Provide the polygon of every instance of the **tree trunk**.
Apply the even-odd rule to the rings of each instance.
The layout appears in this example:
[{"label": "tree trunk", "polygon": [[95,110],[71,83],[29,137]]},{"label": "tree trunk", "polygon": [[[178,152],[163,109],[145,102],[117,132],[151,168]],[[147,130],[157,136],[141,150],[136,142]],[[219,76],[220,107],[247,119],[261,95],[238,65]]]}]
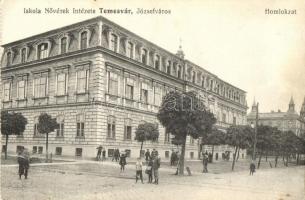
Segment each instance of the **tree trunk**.
[{"label": "tree trunk", "polygon": [[234,171],[235,162],[236,158],[237,151],[239,148],[237,145],[235,148],[235,152],[233,158],[232,167],[232,171]]},{"label": "tree trunk", "polygon": [[7,155],[8,145],[8,140],[9,136],[7,133],[6,137],[6,141],[5,150],[5,161],[7,159]]},{"label": "tree trunk", "polygon": [[258,164],[257,169],[259,169],[261,162],[262,154],[264,153],[261,152],[259,157],[259,161]]},{"label": "tree trunk", "polygon": [[278,155],[276,155],[275,160],[275,169],[277,167],[278,161]]},{"label": "tree trunk", "polygon": [[238,148],[238,151],[236,161],[237,162],[239,158],[240,148]]},{"label": "tree trunk", "polygon": [[214,145],[212,145],[212,156],[211,163],[213,163],[214,153]]},{"label": "tree trunk", "polygon": [[145,141],[142,141],[140,151],[140,157],[141,159],[141,154],[143,146],[143,142]]},{"label": "tree trunk", "polygon": [[48,133],[46,133],[46,162],[48,162]]},{"label": "tree trunk", "polygon": [[286,167],[288,167],[288,163],[289,157],[287,153],[286,160]]},{"label": "tree trunk", "polygon": [[184,159],[185,153],[186,137],[186,133],[183,137],[183,142],[181,146],[181,153],[179,163],[179,175],[184,175]]},{"label": "tree trunk", "polygon": [[266,150],[266,163],[268,159],[268,152]]},{"label": "tree trunk", "polygon": [[296,164],[299,165],[299,156],[300,154],[298,152],[297,157]]}]

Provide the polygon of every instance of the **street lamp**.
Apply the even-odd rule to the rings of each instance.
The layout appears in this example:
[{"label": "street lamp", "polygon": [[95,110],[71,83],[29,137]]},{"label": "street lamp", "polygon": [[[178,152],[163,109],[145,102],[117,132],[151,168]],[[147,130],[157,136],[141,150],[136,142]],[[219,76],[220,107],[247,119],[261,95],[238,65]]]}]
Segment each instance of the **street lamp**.
[{"label": "street lamp", "polygon": [[[257,103],[256,108],[256,115],[255,122],[255,126],[254,129],[255,127],[254,140],[253,151],[252,160],[254,160],[255,162],[256,158],[256,151],[257,135],[258,119],[258,114],[259,110],[258,109],[259,103]],[[252,124],[251,123],[252,129],[254,125]]]}]

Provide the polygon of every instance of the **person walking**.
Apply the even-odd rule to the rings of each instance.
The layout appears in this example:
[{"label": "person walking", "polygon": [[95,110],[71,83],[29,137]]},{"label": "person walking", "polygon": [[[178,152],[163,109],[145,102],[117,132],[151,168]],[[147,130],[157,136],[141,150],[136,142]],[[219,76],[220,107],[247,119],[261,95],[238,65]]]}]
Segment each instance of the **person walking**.
[{"label": "person walking", "polygon": [[152,183],[152,175],[153,171],[152,170],[153,164],[153,160],[150,158],[147,164],[147,166],[145,172],[148,176],[148,183]]},{"label": "person walking", "polygon": [[106,159],[106,152],[105,147],[102,152],[102,161],[105,161]]},{"label": "person walking", "polygon": [[21,176],[24,175],[26,180],[28,177],[29,162],[30,156],[28,150],[24,148],[21,153],[20,151],[18,154],[18,156],[17,160],[18,158],[19,170],[19,179],[21,179]]},{"label": "person walking", "polygon": [[203,165],[204,169],[203,167],[203,173],[208,173],[208,171],[207,167],[209,159],[208,160],[208,155],[206,154],[204,154],[203,159]]},{"label": "person walking", "polygon": [[125,165],[127,164],[126,159],[126,154],[125,153],[121,153],[120,158],[119,165],[120,163],[121,168],[121,172],[125,170]]},{"label": "person walking", "polygon": [[159,180],[159,171],[158,171],[160,167],[160,159],[157,152],[156,152],[154,157],[153,160],[153,168],[152,166],[153,170],[154,178],[154,183],[157,184],[158,184]]},{"label": "person walking", "polygon": [[252,175],[252,177],[255,171],[256,166],[255,165],[254,161],[252,159],[252,162],[250,164],[250,175]]},{"label": "person walking", "polygon": [[118,162],[120,157],[120,154],[119,149],[116,149],[116,156],[115,154],[116,158],[115,156],[115,161]]},{"label": "person walking", "polygon": [[145,159],[146,163],[148,163],[150,159],[151,155],[150,157],[150,152],[148,148],[145,153]]},{"label": "person walking", "polygon": [[101,160],[101,155],[103,147],[100,145],[96,148],[97,150],[97,155],[96,160],[99,161]]},{"label": "person walking", "polygon": [[136,184],[139,178],[140,178],[143,185],[143,179],[142,168],[143,164],[140,157],[138,159],[137,157],[136,168]]}]

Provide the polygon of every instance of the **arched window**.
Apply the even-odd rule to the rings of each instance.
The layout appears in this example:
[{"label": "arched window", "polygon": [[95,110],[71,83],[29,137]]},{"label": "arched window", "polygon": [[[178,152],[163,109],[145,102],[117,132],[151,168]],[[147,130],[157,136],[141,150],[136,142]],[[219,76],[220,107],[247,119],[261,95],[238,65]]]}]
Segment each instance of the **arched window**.
[{"label": "arched window", "polygon": [[126,53],[127,57],[132,58],[133,58],[133,53],[134,55],[133,48],[133,43],[129,42],[127,42]]},{"label": "arched window", "polygon": [[26,48],[23,48],[21,51],[21,63],[27,62],[26,61]]},{"label": "arched window", "polygon": [[56,120],[59,125],[58,129],[56,131],[56,137],[63,137],[64,135],[64,116],[62,115],[58,115],[60,116],[57,116]]},{"label": "arched window", "polygon": [[159,55],[155,55],[155,69],[159,70],[160,64],[160,56]]},{"label": "arched window", "polygon": [[182,70],[180,64],[178,67],[177,73],[177,77],[180,78],[181,78]]},{"label": "arched window", "polygon": [[63,37],[62,39],[61,37],[61,48],[60,46],[61,50],[62,55],[63,54],[67,52],[67,37]]},{"label": "arched window", "polygon": [[108,116],[107,123],[107,138],[111,139],[115,139],[116,123],[116,118],[113,116]]},{"label": "arched window", "polygon": [[132,120],[130,118],[126,118],[125,120],[124,131],[124,139],[127,140],[131,140],[132,138]]},{"label": "arched window", "polygon": [[38,46],[38,59],[43,59],[48,57],[48,43],[43,43],[39,45]]},{"label": "arched window", "polygon": [[115,52],[117,52],[118,37],[114,34],[111,34],[110,47],[111,50]]},{"label": "arched window", "polygon": [[81,39],[80,43],[81,41],[80,48],[81,49],[86,49],[87,47],[88,34],[87,31],[85,31],[81,33]]},{"label": "arched window", "polygon": [[141,54],[141,60],[143,64],[146,64],[147,62],[147,50],[143,48],[142,47]]},{"label": "arched window", "polygon": [[7,55],[7,66],[10,66],[11,65],[12,57],[11,55],[13,54],[10,52],[8,52]]},{"label": "arched window", "polygon": [[166,70],[167,74],[169,74],[170,76],[171,72],[171,61],[169,60],[167,64]]},{"label": "arched window", "polygon": [[76,116],[77,126],[77,130],[76,137],[84,137],[84,131],[85,119],[84,114],[79,114]]}]

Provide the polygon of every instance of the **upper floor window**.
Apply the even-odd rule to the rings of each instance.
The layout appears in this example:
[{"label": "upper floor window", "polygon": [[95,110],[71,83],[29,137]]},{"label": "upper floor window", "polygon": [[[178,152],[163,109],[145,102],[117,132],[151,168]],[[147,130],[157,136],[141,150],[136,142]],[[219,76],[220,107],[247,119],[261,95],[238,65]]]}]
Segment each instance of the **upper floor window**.
[{"label": "upper floor window", "polygon": [[155,105],[160,106],[161,104],[162,97],[161,94],[161,88],[159,87],[155,87],[154,92],[154,103]]},{"label": "upper floor window", "polygon": [[147,63],[147,56],[148,54],[146,49],[142,48],[141,53],[141,62],[145,64]]},{"label": "upper floor window", "polygon": [[26,80],[19,80],[17,83],[17,95],[18,99],[25,99],[26,97]]},{"label": "upper floor window", "polygon": [[7,54],[7,66],[10,66],[12,61],[12,54],[13,53],[9,52]]},{"label": "upper floor window", "polygon": [[11,98],[11,82],[6,82],[8,83],[4,83],[4,89],[3,87],[4,91],[4,101],[9,101]]},{"label": "upper floor window", "polygon": [[142,82],[141,94],[140,95],[140,99],[142,102],[147,104],[148,102],[148,85],[143,83]]},{"label": "upper floor window", "polygon": [[[84,92],[88,91],[88,82],[89,74],[89,70],[83,69],[85,70],[81,70],[77,71],[77,83],[76,87],[77,93],[86,93]],[[66,82],[64,78],[62,76],[62,84],[64,84],[63,80],[64,81]]]},{"label": "upper floor window", "polygon": [[165,130],[165,136],[164,141],[165,143],[169,143],[170,141],[170,131],[169,133],[166,127]]},{"label": "upper floor window", "polygon": [[88,38],[88,34],[87,31],[85,31],[81,33],[80,49],[86,49],[87,47]]},{"label": "upper floor window", "polygon": [[84,137],[85,123],[84,114],[78,114],[76,117],[77,124],[76,125],[76,132],[77,130],[76,135],[78,137]]},{"label": "upper floor window", "polygon": [[222,122],[226,122],[226,114],[224,112],[222,115]]},{"label": "upper floor window", "polygon": [[161,56],[157,55],[155,57],[155,64],[154,62],[155,66],[155,69],[159,70],[160,64],[160,57]]},{"label": "upper floor window", "polygon": [[61,73],[57,74],[57,82],[56,95],[65,95],[67,91],[66,88],[67,90],[67,83],[66,79],[67,75],[64,73]]},{"label": "upper floor window", "polygon": [[126,51],[127,57],[132,58],[133,58],[133,52],[134,54],[133,49],[133,43],[129,42],[127,42],[127,46]]},{"label": "upper floor window", "polygon": [[108,93],[112,95],[118,96],[118,76],[117,74],[112,72],[108,72]]},{"label": "upper floor window", "polygon": [[168,61],[167,63],[166,70],[167,74],[169,74],[170,76],[171,72],[171,61]]},{"label": "upper floor window", "polygon": [[117,52],[118,38],[115,34],[111,34],[110,47],[111,50],[115,52]]},{"label": "upper floor window", "polygon": [[234,115],[233,120],[233,125],[236,125],[236,117]]},{"label": "upper floor window", "polygon": [[34,97],[38,98],[42,97],[46,97],[47,95],[47,77],[45,76],[39,76],[34,79]]},{"label": "upper floor window", "polygon": [[180,64],[178,67],[177,73],[177,77],[180,78],[181,78],[182,70]]},{"label": "upper floor window", "polygon": [[212,79],[210,82],[210,90],[213,90],[214,85],[214,81]]},{"label": "upper floor window", "polygon": [[132,85],[126,84],[126,98],[131,99],[133,99],[134,86]]},{"label": "upper floor window", "polygon": [[39,45],[38,46],[38,59],[43,59],[48,57],[48,43],[43,43]]},{"label": "upper floor window", "polygon": [[64,135],[64,120],[63,116],[59,115],[61,116],[59,116],[56,118],[57,122],[59,125],[58,129],[56,129],[56,137],[63,137]]},{"label": "upper floor window", "polygon": [[194,84],[196,81],[196,74],[197,73],[193,72],[192,81]]},{"label": "upper floor window", "polygon": [[61,48],[60,46],[61,50],[62,55],[63,54],[67,52],[67,37],[63,37],[62,39],[61,37]]},{"label": "upper floor window", "polygon": [[21,63],[27,62],[26,61],[26,48],[23,48],[21,51]]},{"label": "upper floor window", "polygon": [[115,132],[116,128],[115,123],[116,121],[114,116],[108,116],[107,123],[107,138],[115,139]]},{"label": "upper floor window", "polygon": [[124,132],[124,139],[127,140],[131,140],[132,138],[132,120],[130,119],[125,119]]},{"label": "upper floor window", "polygon": [[202,77],[201,85],[204,89],[205,81],[205,77],[203,75]]}]

